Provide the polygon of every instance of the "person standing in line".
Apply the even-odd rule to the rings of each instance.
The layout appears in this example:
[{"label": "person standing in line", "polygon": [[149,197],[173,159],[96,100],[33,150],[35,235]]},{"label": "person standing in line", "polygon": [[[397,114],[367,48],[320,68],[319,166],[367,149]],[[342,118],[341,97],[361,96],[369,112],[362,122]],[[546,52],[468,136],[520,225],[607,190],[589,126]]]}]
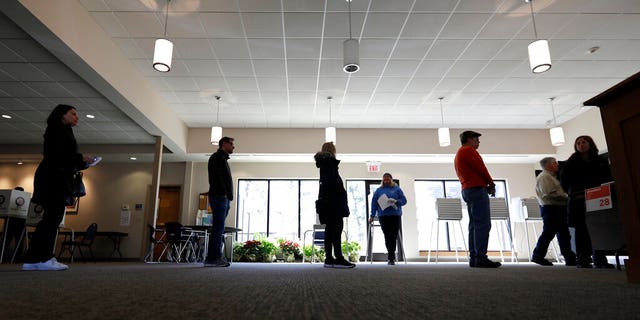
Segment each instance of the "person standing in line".
[{"label": "person standing in line", "polygon": [[495,262],[488,259],[487,252],[489,233],[491,228],[490,213],[489,195],[495,196],[495,185],[481,157],[477,151],[480,143],[479,138],[482,134],[472,131],[465,131],[460,134],[460,140],[462,145],[458,150],[454,159],[454,167],[462,188],[462,196],[467,205],[469,216],[469,263],[470,267],[486,268],[496,268],[501,266],[501,262]]},{"label": "person standing in line", "polygon": [[566,205],[568,197],[557,178],[557,173],[560,166],[554,157],[546,157],[540,160],[540,164],[543,170],[536,179],[536,185],[535,189],[541,212],[540,213],[543,220],[543,230],[538,240],[532,255],[531,261],[542,266],[552,266],[553,264],[545,258],[549,245],[555,235],[557,237],[561,252],[564,257],[566,266],[576,266],[576,258],[575,254],[571,249],[570,239],[571,239],[567,223],[567,207]]},{"label": "person standing in line", "polygon": [[[368,223],[372,223],[375,217],[378,217],[384,235],[386,248],[388,253],[388,265],[395,265],[396,255],[396,245],[401,221],[402,207],[408,202],[401,188],[393,181],[393,176],[389,173],[384,173],[382,183],[380,187],[376,189],[373,196],[371,205],[372,211]],[[383,195],[387,198],[384,209],[379,205],[379,200]]]},{"label": "person standing in line", "polygon": [[322,145],[321,151],[317,152],[314,157],[316,165],[320,172],[319,187],[319,195],[316,204],[316,210],[319,216],[320,223],[325,224],[325,234],[324,245],[326,256],[324,264],[324,268],[354,268],[356,265],[346,260],[343,255],[341,245],[341,237],[344,226],[343,218],[348,217],[350,213],[348,205],[347,194],[338,171],[338,166],[341,161],[336,159],[336,149],[333,142],[327,142]]},{"label": "person standing in line", "polygon": [[78,124],[78,115],[75,107],[68,105],[58,104],[47,118],[47,126],[44,135],[43,159],[36,170],[34,178],[34,191],[32,202],[42,205],[44,211],[42,220],[38,223],[29,246],[22,269],[27,271],[54,270],[67,270],[68,266],[57,261],[53,254],[58,227],[64,216],[66,206],[74,203],[75,199],[71,196],[68,183],[76,172],[87,168],[96,160],[91,156],[84,156],[78,152],[78,145],[74,136],[72,128]]},{"label": "person standing in line", "polygon": [[229,267],[230,263],[222,254],[222,240],[226,220],[230,207],[230,203],[233,199],[233,183],[230,168],[228,164],[228,160],[234,149],[234,139],[226,136],[219,140],[219,149],[209,158],[208,165],[208,172],[209,186],[208,197],[209,203],[212,209],[212,224],[209,231],[208,249],[207,256],[204,263],[204,267]]},{"label": "person standing in line", "polygon": [[570,156],[561,172],[560,179],[562,187],[566,190],[569,195],[568,206],[568,225],[575,228],[575,239],[577,259],[577,267],[582,268],[592,268],[591,262],[596,268],[613,268],[614,266],[607,261],[605,253],[599,250],[593,250],[590,237],[586,223],[586,213],[585,190],[590,188],[597,187],[604,183],[612,181],[611,171],[608,162],[598,155],[598,149],[593,139],[589,136],[584,135],[576,138],[574,145],[575,152]]}]

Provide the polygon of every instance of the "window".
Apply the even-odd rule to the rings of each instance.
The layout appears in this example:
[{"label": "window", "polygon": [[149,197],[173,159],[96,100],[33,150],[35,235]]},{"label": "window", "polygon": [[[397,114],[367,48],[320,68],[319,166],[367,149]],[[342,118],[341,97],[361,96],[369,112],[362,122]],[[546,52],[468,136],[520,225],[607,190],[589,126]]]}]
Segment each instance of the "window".
[{"label": "window", "polygon": [[315,203],[318,192],[318,180],[301,180],[297,179],[289,180],[267,179],[254,180],[240,179],[238,183],[237,225],[242,231],[238,233],[238,241],[252,240],[255,234],[277,238],[300,239],[305,230],[311,229],[316,222]]}]

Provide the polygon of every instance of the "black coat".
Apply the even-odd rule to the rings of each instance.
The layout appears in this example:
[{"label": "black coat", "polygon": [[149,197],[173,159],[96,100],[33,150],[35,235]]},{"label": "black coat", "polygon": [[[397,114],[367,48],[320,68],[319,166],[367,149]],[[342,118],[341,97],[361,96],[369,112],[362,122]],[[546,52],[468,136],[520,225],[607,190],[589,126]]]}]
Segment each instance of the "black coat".
[{"label": "black coat", "polygon": [[318,200],[316,204],[317,208],[317,212],[320,216],[320,222],[325,223],[327,217],[348,217],[350,213],[348,205],[347,194],[342,179],[339,174],[338,167],[340,160],[338,160],[329,153],[318,152],[315,156],[316,167],[320,168],[319,191]]},{"label": "black coat", "polygon": [[216,196],[225,196],[229,201],[233,200],[233,185],[231,173],[228,163],[229,155],[221,149],[218,149],[210,158],[208,164],[209,195]]},{"label": "black coat", "polygon": [[588,160],[583,159],[580,154],[574,153],[566,162],[560,173],[560,181],[563,188],[569,195],[579,193],[583,193],[585,189],[596,187],[604,183],[612,181],[612,177],[609,164],[606,159],[595,155]]},{"label": "black coat", "polygon": [[42,204],[63,201],[69,203],[70,195],[68,184],[75,172],[86,169],[87,165],[82,154],[78,152],[78,145],[75,139],[71,126],[65,125],[58,126],[48,126],[45,132],[44,137],[43,159],[36,171],[34,178],[34,192],[32,200],[35,203]]}]

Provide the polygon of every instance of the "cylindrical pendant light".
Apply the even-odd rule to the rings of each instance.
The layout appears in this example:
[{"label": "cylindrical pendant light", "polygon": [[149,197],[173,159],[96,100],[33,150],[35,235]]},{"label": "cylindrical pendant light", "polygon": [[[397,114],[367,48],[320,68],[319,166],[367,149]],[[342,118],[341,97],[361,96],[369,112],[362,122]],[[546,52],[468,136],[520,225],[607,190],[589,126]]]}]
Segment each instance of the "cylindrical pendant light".
[{"label": "cylindrical pendant light", "polygon": [[333,142],[335,145],[336,143],[337,136],[336,132],[336,128],[332,125],[332,97],[330,96],[326,98],[329,102],[329,126],[325,128],[325,142]]},{"label": "cylindrical pendant light", "polygon": [[219,143],[219,141],[222,137],[222,127],[218,126],[213,126],[211,129],[211,140],[210,140],[212,145],[218,145]]},{"label": "cylindrical pendant light", "polygon": [[167,39],[166,35],[168,16],[168,12],[170,0],[167,0],[165,19],[164,28],[164,38],[157,39],[155,42],[153,62],[153,68],[160,72],[169,72],[171,69],[172,56],[173,48],[173,43]]},{"label": "cylindrical pendant light", "polygon": [[349,11],[349,38],[343,42],[343,71],[347,73],[356,73],[359,69],[359,41],[352,38],[351,19],[351,1],[348,1]]},{"label": "cylindrical pendant light", "polygon": [[438,129],[438,136],[439,144],[441,147],[445,147],[450,146],[451,142],[450,141],[450,135],[449,128],[445,127],[444,125],[444,121],[443,108],[442,101],[445,97],[440,97],[439,99],[440,103],[442,126],[442,127]]},{"label": "cylindrical pendant light", "polygon": [[553,146],[561,146],[565,143],[563,128],[561,127],[555,127],[550,129],[550,137],[552,145]]},{"label": "cylindrical pendant light", "polygon": [[220,101],[221,97],[219,96],[214,96],[217,101],[216,125],[211,128],[211,136],[210,141],[212,145],[218,145],[219,141],[222,137],[222,128],[219,124],[219,119]]},{"label": "cylindrical pendant light", "polygon": [[530,66],[533,73],[541,73],[546,71],[551,68],[551,64],[550,53],[548,44],[548,40],[537,40],[528,45],[528,51],[530,63]]},{"label": "cylindrical pendant light", "polygon": [[153,68],[158,71],[162,72],[166,72],[170,71],[171,67],[173,46],[172,42],[166,39],[157,39],[155,42],[154,56],[153,61]]},{"label": "cylindrical pendant light", "polygon": [[533,6],[532,4],[533,0],[525,0],[525,2],[529,2],[534,32],[535,39],[537,40],[528,45],[528,53],[530,62],[530,66],[533,73],[542,73],[550,69],[552,65],[551,64],[549,45],[547,40],[542,40],[538,38],[537,30],[534,17]]},{"label": "cylindrical pendant light", "polygon": [[359,43],[357,39],[349,39],[344,41],[343,46],[343,55],[344,53],[343,59],[344,63],[343,68],[344,72],[349,73],[356,73],[359,69]]},{"label": "cylindrical pendant light", "polygon": [[553,147],[554,146],[561,146],[565,143],[564,135],[562,127],[557,126],[555,111],[554,105],[553,102],[555,98],[554,97],[550,98],[549,98],[551,106],[553,119],[553,123],[554,127],[550,129],[550,139]]},{"label": "cylindrical pendant light", "polygon": [[333,142],[335,145],[336,143],[336,128],[334,127],[329,127],[325,128],[325,142]]}]

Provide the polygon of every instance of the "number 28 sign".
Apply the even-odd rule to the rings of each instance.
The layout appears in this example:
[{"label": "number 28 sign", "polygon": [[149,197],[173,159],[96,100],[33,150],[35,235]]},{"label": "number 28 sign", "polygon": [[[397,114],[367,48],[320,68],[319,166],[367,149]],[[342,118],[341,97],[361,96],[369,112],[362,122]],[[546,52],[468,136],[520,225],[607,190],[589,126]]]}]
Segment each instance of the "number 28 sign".
[{"label": "number 28 sign", "polygon": [[587,212],[603,210],[612,208],[611,190],[609,183],[595,188],[585,189],[586,209]]}]

